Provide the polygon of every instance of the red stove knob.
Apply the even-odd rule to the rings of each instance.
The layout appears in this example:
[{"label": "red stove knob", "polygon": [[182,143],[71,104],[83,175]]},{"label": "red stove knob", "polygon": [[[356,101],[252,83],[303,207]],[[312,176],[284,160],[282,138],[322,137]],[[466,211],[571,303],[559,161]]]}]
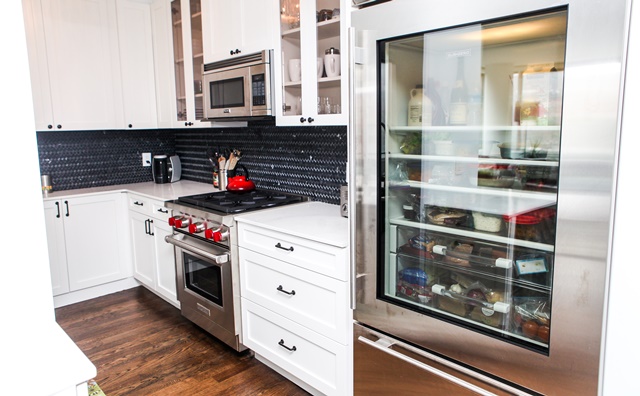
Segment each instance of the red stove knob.
[{"label": "red stove knob", "polygon": [[184,228],[190,225],[191,223],[191,219],[187,217],[182,217],[184,218],[176,219],[175,222],[175,227],[178,228]]},{"label": "red stove knob", "polygon": [[173,216],[168,219],[168,224],[173,227],[175,224],[176,220],[181,218],[181,216]]},{"label": "red stove knob", "polygon": [[188,227],[190,233],[198,233],[203,231],[207,228],[206,227],[205,223],[201,222],[197,222],[189,225],[189,229]]},{"label": "red stove knob", "polygon": [[218,242],[222,240],[222,234],[220,231],[212,229],[206,229],[205,232],[205,238],[215,240],[213,241]]}]

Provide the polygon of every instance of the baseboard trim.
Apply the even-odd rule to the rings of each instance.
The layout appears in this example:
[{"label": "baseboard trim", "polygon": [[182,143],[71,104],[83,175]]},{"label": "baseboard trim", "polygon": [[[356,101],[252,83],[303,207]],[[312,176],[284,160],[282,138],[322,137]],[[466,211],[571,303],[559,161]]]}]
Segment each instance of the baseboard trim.
[{"label": "baseboard trim", "polygon": [[76,291],[59,295],[53,297],[54,303],[54,308],[57,308],[76,303],[99,297],[142,285],[132,277],[124,279]]}]

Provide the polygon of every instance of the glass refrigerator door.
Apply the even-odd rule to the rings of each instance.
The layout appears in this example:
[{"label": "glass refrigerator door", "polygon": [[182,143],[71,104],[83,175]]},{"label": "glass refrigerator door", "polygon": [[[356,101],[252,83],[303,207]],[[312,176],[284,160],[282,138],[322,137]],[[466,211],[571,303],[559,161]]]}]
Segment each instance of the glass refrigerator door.
[{"label": "glass refrigerator door", "polygon": [[553,283],[557,193],[561,128],[561,110],[567,22],[566,10],[540,14],[394,38],[378,42],[381,132],[379,174],[384,190],[379,206],[385,243],[379,247],[381,274],[378,287],[379,299],[546,353],[549,345],[551,298]]}]

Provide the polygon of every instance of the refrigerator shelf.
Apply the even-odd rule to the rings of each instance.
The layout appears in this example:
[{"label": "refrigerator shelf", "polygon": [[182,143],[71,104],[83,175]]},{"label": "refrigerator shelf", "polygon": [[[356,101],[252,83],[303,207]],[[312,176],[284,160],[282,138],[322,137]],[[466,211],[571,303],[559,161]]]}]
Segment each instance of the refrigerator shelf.
[{"label": "refrigerator shelf", "polygon": [[515,239],[506,236],[478,231],[466,230],[413,221],[400,217],[398,218],[393,218],[389,220],[390,224],[433,231],[441,233],[498,243],[506,245],[510,245],[538,250],[546,252],[553,253],[555,249],[554,245]]},{"label": "refrigerator shelf", "polygon": [[529,126],[521,125],[513,126],[499,125],[453,126],[443,125],[445,126],[401,126],[398,125],[389,127],[389,132],[401,134],[403,133],[416,132],[458,132],[523,132],[558,132],[561,130],[560,126]]},{"label": "refrigerator shelf", "polygon": [[544,159],[504,159],[499,157],[455,156],[430,155],[414,154],[390,153],[386,156],[390,159],[412,161],[435,162],[458,163],[483,164],[489,164],[521,166],[533,166],[555,168],[559,167],[559,161]]},{"label": "refrigerator shelf", "polygon": [[508,284],[517,287],[542,295],[549,296],[551,291],[551,286],[538,283],[532,280],[517,277],[515,271],[496,267],[490,267],[474,266],[464,267],[458,265],[447,263],[436,258],[431,258],[410,252],[405,246],[401,246],[395,256],[411,266],[419,267],[424,266],[436,268],[440,269],[463,276],[469,276],[476,280],[480,280],[499,285],[504,285]]}]

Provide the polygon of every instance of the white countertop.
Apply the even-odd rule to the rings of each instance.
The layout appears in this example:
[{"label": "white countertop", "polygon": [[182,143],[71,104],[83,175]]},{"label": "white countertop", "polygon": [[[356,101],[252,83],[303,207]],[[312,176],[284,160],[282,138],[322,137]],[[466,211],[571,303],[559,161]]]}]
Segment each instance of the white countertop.
[{"label": "white countertop", "polygon": [[238,215],[234,218],[239,222],[250,224],[303,238],[312,240],[342,248],[349,246],[348,219],[340,215],[340,206],[319,202],[305,202],[261,211]]},{"label": "white countertop", "polygon": [[61,191],[49,193],[44,199],[46,201],[82,195],[92,195],[117,192],[129,192],[139,194],[154,199],[165,201],[177,199],[179,197],[216,191],[212,184],[182,180],[177,182],[171,183],[158,184],[153,182],[148,182],[127,184],[79,189]]},{"label": "white countertop", "polygon": [[3,378],[0,382],[0,394],[7,395],[29,394],[34,395],[52,395],[71,388],[75,390],[75,386],[96,377],[97,373],[95,365],[91,362],[55,321],[38,321],[33,322],[3,336],[11,340],[3,344],[4,348],[0,360],[5,368]]}]

